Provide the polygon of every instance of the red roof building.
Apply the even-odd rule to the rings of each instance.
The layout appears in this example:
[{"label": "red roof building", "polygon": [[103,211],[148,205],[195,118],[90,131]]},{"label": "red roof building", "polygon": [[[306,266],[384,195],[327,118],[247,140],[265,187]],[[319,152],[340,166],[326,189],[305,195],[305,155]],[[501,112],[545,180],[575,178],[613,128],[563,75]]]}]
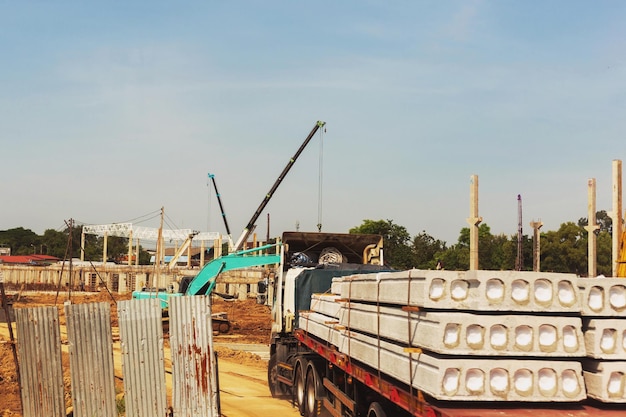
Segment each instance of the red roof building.
[{"label": "red roof building", "polygon": [[4,256],[0,256],[0,263],[7,265],[39,265],[43,266],[58,262],[60,259],[53,256],[47,255],[38,255],[34,254],[32,255],[24,255]]}]

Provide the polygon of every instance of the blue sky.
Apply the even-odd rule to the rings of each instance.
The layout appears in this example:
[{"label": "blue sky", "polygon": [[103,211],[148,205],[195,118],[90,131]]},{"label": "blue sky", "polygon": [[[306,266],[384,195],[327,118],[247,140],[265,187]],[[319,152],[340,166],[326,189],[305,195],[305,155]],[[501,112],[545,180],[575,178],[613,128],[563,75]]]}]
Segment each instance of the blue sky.
[{"label": "blue sky", "polygon": [[[611,211],[612,160],[626,158],[626,1],[387,1],[77,2],[0,2],[0,145],[3,179],[0,183],[0,231],[21,226],[40,234],[46,229],[62,229],[69,218],[85,224],[105,224],[139,219],[164,207],[170,227],[225,232],[219,208],[206,174],[214,173],[231,230],[236,238],[318,119],[327,122],[325,134],[312,140],[275,194],[257,223],[260,236],[266,236],[268,212],[272,237],[286,230],[315,231],[319,216],[320,158],[322,167],[322,231],[343,233],[367,220],[391,219],[414,235],[424,231],[453,245],[469,214],[470,175],[479,175],[479,212],[494,234],[514,235],[517,231],[517,194],[522,195],[524,232],[531,235],[530,220],[542,220],[544,232],[587,216],[587,179],[597,178],[597,209]],[[139,225],[158,227],[158,217]]]}]

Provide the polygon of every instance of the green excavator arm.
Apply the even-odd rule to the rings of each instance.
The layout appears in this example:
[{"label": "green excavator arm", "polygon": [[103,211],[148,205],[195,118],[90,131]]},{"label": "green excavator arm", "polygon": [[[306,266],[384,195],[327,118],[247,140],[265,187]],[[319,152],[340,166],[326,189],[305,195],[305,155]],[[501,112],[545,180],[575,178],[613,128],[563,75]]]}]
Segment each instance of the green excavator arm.
[{"label": "green excavator arm", "polygon": [[161,308],[167,308],[169,303],[168,301],[170,297],[188,295],[207,295],[211,293],[215,287],[217,278],[221,273],[231,270],[241,269],[256,266],[279,264],[282,256],[278,253],[273,254],[261,253],[273,249],[278,250],[280,243],[276,244],[270,244],[247,250],[238,251],[215,259],[206,264],[196,276],[191,280],[186,288],[181,288],[182,291],[177,293],[161,292],[150,290],[134,291],[132,297],[136,299],[155,298],[161,299]]}]

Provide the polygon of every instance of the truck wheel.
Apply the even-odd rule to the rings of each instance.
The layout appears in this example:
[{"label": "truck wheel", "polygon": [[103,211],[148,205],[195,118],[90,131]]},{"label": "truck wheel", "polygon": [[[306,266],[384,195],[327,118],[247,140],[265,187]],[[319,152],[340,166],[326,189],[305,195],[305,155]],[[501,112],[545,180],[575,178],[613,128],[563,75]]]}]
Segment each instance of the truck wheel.
[{"label": "truck wheel", "polygon": [[323,405],[323,397],[325,396],[324,389],[321,383],[322,379],[320,377],[316,368],[311,361],[307,367],[304,398],[304,417],[329,417],[330,414]]},{"label": "truck wheel", "polygon": [[373,402],[372,404],[371,402],[367,415],[367,417],[386,417],[386,414],[383,409],[379,402]]},{"label": "truck wheel", "polygon": [[285,390],[281,382],[277,380],[278,372],[277,361],[276,354],[272,354],[268,362],[268,384],[272,397],[281,397],[285,395]]},{"label": "truck wheel", "polygon": [[316,415],[317,404],[316,393],[316,372],[311,368],[307,373],[305,389],[305,406],[304,415],[307,417],[315,417]]},{"label": "truck wheel", "polygon": [[295,399],[297,404],[300,415],[304,415],[305,407],[305,381],[303,367],[300,363],[297,363],[294,375],[294,382],[296,397]]},{"label": "truck wheel", "polygon": [[219,324],[219,333],[228,333],[230,330],[230,323],[228,322],[222,322],[220,323]]}]

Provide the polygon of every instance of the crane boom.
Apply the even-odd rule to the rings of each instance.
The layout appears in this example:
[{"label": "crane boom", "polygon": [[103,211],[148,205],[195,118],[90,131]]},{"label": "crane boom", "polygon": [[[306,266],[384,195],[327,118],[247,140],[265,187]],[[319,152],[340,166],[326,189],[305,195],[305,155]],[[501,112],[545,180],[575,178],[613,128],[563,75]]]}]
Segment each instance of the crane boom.
[{"label": "crane boom", "polygon": [[209,173],[208,176],[212,181],[213,185],[215,191],[222,217],[224,222],[227,234],[229,236],[231,235],[229,226],[226,217],[221,198],[221,196],[218,190],[215,179],[215,175]]},{"label": "crane boom", "polygon": [[265,196],[263,200],[242,232],[242,233],[235,244],[234,249],[235,251],[239,251],[255,227],[255,223],[278,187],[297,159],[307,145],[318,130],[326,124],[322,121],[317,121],[317,122],[305,140],[297,151],[287,164],[270,190]]}]

